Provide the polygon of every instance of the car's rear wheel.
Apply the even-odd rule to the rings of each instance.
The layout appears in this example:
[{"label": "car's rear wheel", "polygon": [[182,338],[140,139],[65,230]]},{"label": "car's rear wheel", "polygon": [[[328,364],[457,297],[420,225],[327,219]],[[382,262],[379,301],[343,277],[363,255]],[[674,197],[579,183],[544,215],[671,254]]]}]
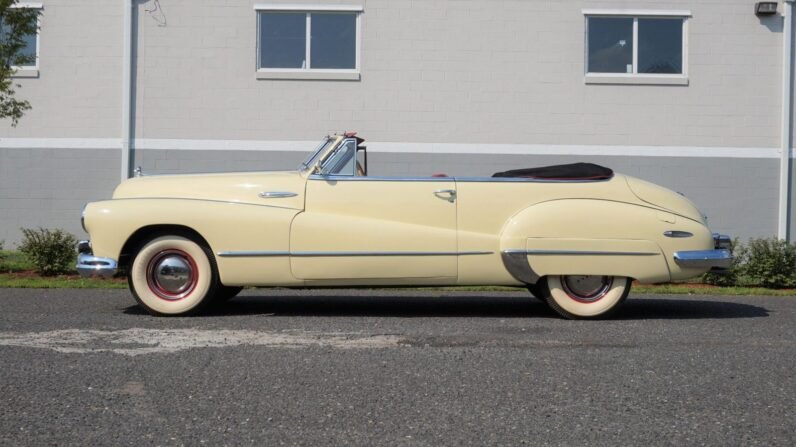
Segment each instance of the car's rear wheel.
[{"label": "car's rear wheel", "polygon": [[136,253],[128,273],[128,283],[133,296],[140,305],[153,315],[184,315],[198,312],[210,302],[219,284],[216,264],[211,252],[208,248],[186,237],[174,235],[165,235],[150,240]]},{"label": "car's rear wheel", "polygon": [[605,317],[614,311],[628,296],[631,286],[631,279],[626,277],[591,275],[562,275],[545,277],[544,288],[549,294],[546,299],[551,308],[564,317],[570,319],[584,319]]}]

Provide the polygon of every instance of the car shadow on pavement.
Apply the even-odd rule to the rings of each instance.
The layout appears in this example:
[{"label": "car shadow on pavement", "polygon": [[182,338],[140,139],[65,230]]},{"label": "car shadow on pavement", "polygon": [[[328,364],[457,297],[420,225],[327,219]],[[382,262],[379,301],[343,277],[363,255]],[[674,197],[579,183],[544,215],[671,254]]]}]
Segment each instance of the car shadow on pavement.
[{"label": "car shadow on pavement", "polygon": [[[539,300],[526,296],[519,297],[471,296],[404,296],[284,295],[254,296],[238,297],[230,301],[209,308],[199,316],[232,316],[265,315],[276,317],[288,316],[339,317],[359,316],[407,318],[450,317],[547,318],[560,318],[546,304]],[[642,297],[629,299],[608,319],[625,320],[654,319],[721,319],[767,317],[770,313],[764,307],[742,303],[721,301],[721,299],[698,299],[677,297],[663,299]],[[147,314],[144,310],[136,305],[124,309],[127,314]]]},{"label": "car shadow on pavement", "polygon": [[[266,315],[279,317],[284,316],[326,316],[333,317],[356,316],[395,317],[405,318],[416,317],[492,317],[509,318],[554,317],[555,313],[544,303],[533,298],[489,297],[470,296],[464,297],[410,296],[368,296],[322,295],[302,296],[298,295],[280,296],[275,295],[263,296],[240,296],[224,303],[215,304],[196,316],[225,316]],[[146,310],[134,304],[123,311],[127,314],[146,315]]]},{"label": "car shadow on pavement", "polygon": [[765,317],[769,317],[769,311],[764,307],[750,304],[722,301],[720,297],[714,300],[673,297],[672,299],[642,298],[628,299],[616,312],[611,318],[615,319],[628,320],[651,319],[731,319]]}]

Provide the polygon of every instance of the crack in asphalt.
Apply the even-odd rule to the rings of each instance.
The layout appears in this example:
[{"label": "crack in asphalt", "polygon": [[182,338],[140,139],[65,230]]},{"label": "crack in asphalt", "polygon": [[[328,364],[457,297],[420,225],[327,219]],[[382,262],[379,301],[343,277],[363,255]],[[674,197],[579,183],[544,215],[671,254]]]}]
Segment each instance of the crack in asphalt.
[{"label": "crack in asphalt", "polygon": [[[529,349],[637,349],[642,347],[637,343],[584,340],[552,340],[536,338],[494,337],[485,338],[481,335],[425,335],[367,334],[360,332],[320,332],[293,330],[273,331],[239,330],[157,329],[131,328],[123,330],[70,329],[41,332],[0,332],[0,346],[48,349],[62,353],[86,354],[107,352],[129,356],[152,354],[174,353],[190,349],[253,346],[269,348],[299,348],[322,347],[337,349],[437,348],[471,348],[475,347]],[[733,341],[704,339],[688,341],[687,345],[709,347],[729,346],[773,348],[784,344],[779,341],[747,339]],[[658,347],[680,345],[681,341],[658,341]]]},{"label": "crack in asphalt", "polygon": [[108,352],[130,356],[164,353],[172,353],[195,348],[220,348],[246,345],[279,348],[325,347],[340,349],[372,349],[396,347],[401,344],[403,338],[392,335],[366,335],[354,333],[293,332],[275,332],[243,330],[157,329],[133,328],[119,331],[103,330],[68,329],[43,332],[0,332],[0,346],[11,346],[49,349],[62,353],[77,353],[82,354]]}]

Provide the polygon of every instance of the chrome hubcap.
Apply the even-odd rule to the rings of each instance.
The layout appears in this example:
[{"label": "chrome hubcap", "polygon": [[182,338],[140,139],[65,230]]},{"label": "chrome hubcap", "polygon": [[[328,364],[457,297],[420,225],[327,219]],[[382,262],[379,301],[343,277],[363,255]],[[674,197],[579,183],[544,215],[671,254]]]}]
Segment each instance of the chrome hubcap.
[{"label": "chrome hubcap", "polygon": [[569,275],[561,277],[561,281],[565,291],[571,298],[577,301],[588,303],[595,302],[604,297],[613,284],[613,277],[608,276],[588,275]]},{"label": "chrome hubcap", "polygon": [[188,254],[178,250],[169,250],[157,254],[150,262],[147,271],[147,279],[150,290],[161,298],[172,301],[182,299],[192,292],[197,282],[197,273],[196,266],[193,260]]}]

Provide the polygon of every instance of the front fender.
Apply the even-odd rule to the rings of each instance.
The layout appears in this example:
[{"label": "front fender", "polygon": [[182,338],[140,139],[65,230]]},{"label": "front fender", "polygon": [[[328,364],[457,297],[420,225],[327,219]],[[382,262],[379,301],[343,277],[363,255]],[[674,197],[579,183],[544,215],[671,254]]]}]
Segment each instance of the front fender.
[{"label": "front fender", "polygon": [[[645,283],[666,281],[699,275],[704,271],[684,271],[672,261],[674,252],[680,250],[699,250],[712,248],[713,243],[710,231],[702,224],[693,220],[640,205],[606,200],[568,199],[544,202],[531,206],[511,217],[504,227],[501,236],[501,249],[504,261],[511,260],[514,264],[505,263],[516,279],[518,266],[527,266],[523,282],[530,282],[547,275],[601,275],[630,277]],[[674,239],[663,236],[668,229],[692,233],[690,238]]]},{"label": "front fender", "polygon": [[273,282],[280,284],[289,283],[294,279],[290,273],[288,258],[229,258],[216,256],[220,251],[289,251],[289,234],[291,221],[299,211],[293,209],[226,202],[177,199],[148,199],[122,199],[90,203],[85,210],[85,226],[91,238],[94,255],[118,260],[125,244],[131,236],[144,227],[164,225],[177,225],[187,227],[197,232],[206,240],[216,257],[222,282],[227,285],[244,285]]}]

